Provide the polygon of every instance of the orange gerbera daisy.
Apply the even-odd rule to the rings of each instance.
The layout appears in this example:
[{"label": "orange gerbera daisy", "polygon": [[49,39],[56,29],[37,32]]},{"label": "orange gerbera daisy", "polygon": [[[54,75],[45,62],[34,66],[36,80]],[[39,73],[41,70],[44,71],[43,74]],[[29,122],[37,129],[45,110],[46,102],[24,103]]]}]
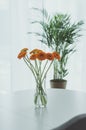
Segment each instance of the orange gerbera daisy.
[{"label": "orange gerbera daisy", "polygon": [[51,53],[55,56],[53,57],[59,60],[61,59],[60,54],[57,52],[56,52]]},{"label": "orange gerbera daisy", "polygon": [[28,49],[29,48],[24,48],[20,51],[22,52],[26,52]]},{"label": "orange gerbera daisy", "polygon": [[41,52],[43,51],[39,49],[35,49],[31,51],[30,54],[36,54],[40,52]]},{"label": "orange gerbera daisy", "polygon": [[31,60],[36,60],[37,56],[37,54],[32,54],[30,57]]},{"label": "orange gerbera daisy", "polygon": [[21,59],[21,58],[25,57],[25,56],[27,53],[28,48],[23,48],[18,55],[17,58]]},{"label": "orange gerbera daisy", "polygon": [[37,59],[40,60],[45,60],[46,58],[46,53],[42,51],[40,51],[37,55]]},{"label": "orange gerbera daisy", "polygon": [[53,60],[54,59],[54,55],[51,53],[46,53],[46,58],[49,60]]},{"label": "orange gerbera daisy", "polygon": [[28,53],[24,51],[23,51],[19,53],[17,57],[17,58],[22,59],[20,58],[26,57],[24,56]]}]

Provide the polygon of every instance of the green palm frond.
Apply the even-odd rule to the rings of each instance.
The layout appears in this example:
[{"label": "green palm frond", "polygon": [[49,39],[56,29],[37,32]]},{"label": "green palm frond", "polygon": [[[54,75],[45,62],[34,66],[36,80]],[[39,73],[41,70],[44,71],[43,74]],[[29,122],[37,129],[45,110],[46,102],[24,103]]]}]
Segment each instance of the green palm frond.
[{"label": "green palm frond", "polygon": [[82,26],[84,23],[82,20],[78,22],[74,23],[71,22],[71,16],[67,14],[57,13],[55,14],[51,17],[45,9],[42,9],[32,8],[42,14],[43,18],[43,20],[37,21],[33,21],[32,24],[39,24],[41,27],[43,32],[42,34],[37,32],[34,32],[34,34],[40,38],[39,41],[43,44],[44,44],[50,48],[54,51],[56,51],[60,53],[61,59],[59,62],[55,62],[57,65],[58,70],[57,72],[59,76],[59,78],[64,78],[68,73],[68,69],[66,67],[68,60],[71,54],[72,54],[76,51],[75,46],[76,48],[76,42],[78,39],[78,38],[82,36],[81,34],[82,28]]}]

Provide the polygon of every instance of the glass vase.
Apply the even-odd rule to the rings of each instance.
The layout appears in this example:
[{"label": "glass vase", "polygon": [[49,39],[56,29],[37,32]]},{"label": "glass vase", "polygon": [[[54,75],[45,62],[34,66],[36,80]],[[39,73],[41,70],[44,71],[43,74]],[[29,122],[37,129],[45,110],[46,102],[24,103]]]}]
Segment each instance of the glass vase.
[{"label": "glass vase", "polygon": [[34,103],[36,108],[41,107],[46,107],[47,103],[47,96],[46,92],[45,81],[42,83],[38,83],[36,84],[36,88],[34,98]]}]

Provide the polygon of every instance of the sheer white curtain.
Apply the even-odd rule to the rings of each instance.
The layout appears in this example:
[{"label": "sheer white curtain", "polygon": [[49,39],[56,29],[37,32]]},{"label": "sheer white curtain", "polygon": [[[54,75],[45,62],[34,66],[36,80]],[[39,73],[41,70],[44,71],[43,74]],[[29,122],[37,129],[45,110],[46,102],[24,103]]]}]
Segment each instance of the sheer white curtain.
[{"label": "sheer white curtain", "polygon": [[[32,35],[28,35],[27,32],[36,30],[40,31],[38,25],[35,25],[31,26],[30,21],[38,18],[42,19],[42,16],[41,16],[37,13],[31,9],[32,7],[43,8],[44,0],[0,0],[0,91],[14,91],[19,90],[30,89],[34,88],[35,84],[33,75],[22,60],[18,60],[17,57],[18,52],[24,47],[28,47],[30,49],[36,48],[38,47],[47,50],[47,48],[39,43],[38,42],[36,37]],[[76,53],[72,55],[69,61],[68,65],[69,71],[69,75],[65,78],[67,78],[68,82],[67,88],[69,89],[86,91],[85,72],[86,74],[86,60],[85,56],[86,50],[86,42],[85,44],[86,38],[86,34],[84,30],[83,33],[83,37],[81,37],[77,43],[77,49]],[[85,24],[83,28],[86,29],[86,17],[85,13],[86,11],[86,6],[85,8],[86,3],[85,0],[52,0],[45,0],[45,4],[44,6],[50,14],[54,14],[52,13],[57,12],[72,14],[71,15],[73,21],[84,20]],[[49,79],[52,78],[52,74],[50,70],[48,76],[47,81],[47,87],[49,87]]]},{"label": "sheer white curtain", "polygon": [[10,45],[11,47],[10,38],[10,27],[9,20],[10,22],[9,17],[9,1],[7,0],[0,0],[0,91],[5,91],[3,90],[9,91],[10,87],[10,70],[11,66],[10,59]]},{"label": "sheer white curtain", "polygon": [[68,82],[67,87],[67,88],[75,90],[79,90],[86,91],[86,81],[85,77],[86,71],[86,56],[85,58],[86,52],[86,13],[85,15],[86,9],[86,1],[84,0],[57,0],[49,1],[51,0],[46,0],[46,1],[45,5],[47,10],[51,15],[56,12],[65,13],[70,14],[71,16],[72,21],[75,22],[80,21],[78,20],[83,20],[85,24],[84,23],[82,35],[84,35],[78,40],[77,44],[77,48],[76,46],[77,51],[70,57],[68,65],[69,73],[67,77],[66,78]]},{"label": "sheer white curtain", "polygon": [[11,20],[12,25],[11,29],[12,33],[12,53],[11,57],[12,69],[12,77],[11,81],[12,91],[19,90],[30,89],[34,88],[35,84],[34,78],[30,70],[29,69],[22,60],[18,60],[17,57],[18,52],[22,49],[22,48],[27,47],[30,49],[35,49],[33,48],[37,47],[35,48],[40,47],[40,44],[36,43],[38,42],[35,36],[27,34],[27,32],[32,31],[38,30],[39,32],[39,27],[34,25],[32,26],[30,22],[34,20],[38,17],[42,18],[42,16],[38,16],[37,13],[31,8],[40,8],[40,10],[43,6],[43,2],[39,0],[35,1],[36,0],[29,1],[31,0],[12,0],[11,5],[11,14],[12,22]]},{"label": "sheer white curtain", "polygon": [[30,89],[34,87],[34,79],[31,72],[30,71],[22,60],[18,60],[17,57],[17,56],[19,52],[22,48],[27,47],[30,49],[32,49],[36,47],[41,47],[41,45],[37,43],[37,40],[35,36],[31,35],[31,36],[26,33],[30,31],[38,30],[38,26],[37,25],[31,26],[30,22],[32,21],[30,20],[34,20],[38,17],[42,20],[43,16],[38,16],[38,13],[37,13],[33,10],[32,9],[33,7],[42,9],[43,7],[43,1],[41,0],[30,0],[1,0],[0,3],[0,91],[5,91],[3,92],[19,90]]}]

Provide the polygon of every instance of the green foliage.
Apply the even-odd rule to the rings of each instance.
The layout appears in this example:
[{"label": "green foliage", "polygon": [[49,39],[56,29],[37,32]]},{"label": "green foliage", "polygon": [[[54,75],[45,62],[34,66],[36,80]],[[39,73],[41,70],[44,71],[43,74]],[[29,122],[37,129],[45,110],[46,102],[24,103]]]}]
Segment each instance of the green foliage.
[{"label": "green foliage", "polygon": [[39,35],[39,41],[40,41],[44,44],[46,45],[54,51],[56,51],[60,53],[61,59],[61,60],[57,62],[55,60],[54,65],[54,79],[58,79],[56,78],[63,79],[68,73],[68,68],[67,70],[66,66],[68,62],[68,60],[71,54],[75,52],[76,42],[81,35],[80,33],[81,31],[81,26],[84,24],[83,21],[80,21],[76,23],[71,23],[71,19],[70,15],[66,14],[63,14],[57,13],[51,17],[49,16],[51,15],[48,15],[47,11],[43,9],[44,10],[37,10],[43,15],[44,19],[43,21],[35,21],[31,23],[36,23],[40,24],[43,30],[43,33],[42,34],[35,32],[33,33],[36,34],[38,37]]}]

